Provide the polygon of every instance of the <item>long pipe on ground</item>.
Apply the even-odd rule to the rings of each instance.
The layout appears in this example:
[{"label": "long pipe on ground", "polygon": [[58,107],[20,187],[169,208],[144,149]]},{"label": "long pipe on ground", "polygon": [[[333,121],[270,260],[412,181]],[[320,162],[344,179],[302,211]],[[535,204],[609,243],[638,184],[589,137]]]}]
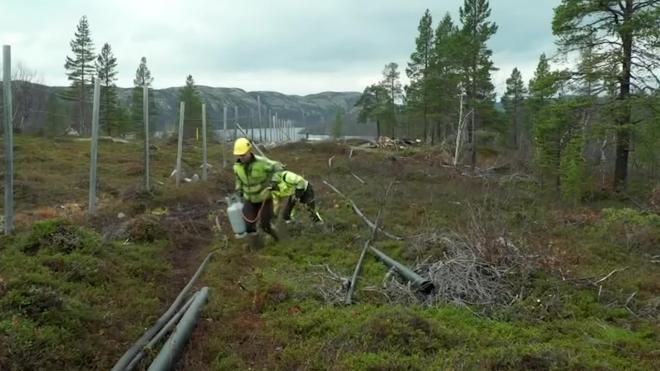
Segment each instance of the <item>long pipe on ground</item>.
[{"label": "long pipe on ground", "polygon": [[214,252],[210,252],[207,256],[189,282],[183,289],[165,313],[158,319],[156,323],[143,334],[123,355],[113,367],[112,371],[132,370],[128,366],[138,353],[142,352],[148,343],[170,320],[174,315],[192,287],[203,271]]},{"label": "long pipe on ground", "polygon": [[154,371],[171,370],[179,357],[190,337],[199,319],[202,308],[208,298],[208,287],[203,287],[198,293],[190,306],[181,319],[181,320],[153,362],[148,369],[148,371]]},{"label": "long pipe on ground", "polygon": [[399,275],[413,283],[413,287],[424,294],[431,294],[435,288],[432,282],[423,278],[413,271],[402,264],[396,261],[372,246],[369,246],[370,250],[385,264],[399,273]]},{"label": "long pipe on ground", "polygon": [[137,353],[133,359],[126,368],[130,370],[134,369],[143,358],[146,352],[145,351],[152,349],[155,344],[166,334],[174,328],[181,318],[189,308],[195,298],[199,294],[196,291],[190,298],[177,312],[157,334],[149,341],[141,351]]}]

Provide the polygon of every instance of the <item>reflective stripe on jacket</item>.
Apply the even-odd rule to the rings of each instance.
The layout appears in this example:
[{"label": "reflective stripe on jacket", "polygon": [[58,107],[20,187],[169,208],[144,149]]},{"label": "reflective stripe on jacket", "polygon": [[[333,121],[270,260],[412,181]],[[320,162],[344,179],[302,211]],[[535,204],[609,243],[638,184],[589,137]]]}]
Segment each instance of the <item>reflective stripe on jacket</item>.
[{"label": "reflective stripe on jacket", "polygon": [[254,203],[263,201],[269,198],[270,194],[270,188],[273,176],[277,173],[282,171],[282,164],[264,157],[253,155],[251,160],[244,164],[238,161],[233,165],[233,169],[236,179],[236,190],[242,192],[243,196],[245,200]]},{"label": "reflective stripe on jacket", "polygon": [[307,188],[308,182],[301,176],[290,171],[283,171],[275,174],[273,178],[273,183],[275,183],[275,187],[272,192],[273,196],[279,198],[283,198],[288,197],[294,194],[296,189],[303,190],[303,191]]}]

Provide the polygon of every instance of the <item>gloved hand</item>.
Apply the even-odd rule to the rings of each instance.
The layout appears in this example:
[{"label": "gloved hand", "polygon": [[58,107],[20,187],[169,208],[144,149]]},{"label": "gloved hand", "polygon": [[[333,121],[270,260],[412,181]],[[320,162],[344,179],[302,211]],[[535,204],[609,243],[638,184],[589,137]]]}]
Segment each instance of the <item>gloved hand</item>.
[{"label": "gloved hand", "polygon": [[233,198],[234,197],[238,200],[242,202],[244,202],[245,201],[242,193],[243,192],[237,191],[232,194]]},{"label": "gloved hand", "polygon": [[260,192],[260,196],[262,199],[266,199],[271,197],[271,193],[272,191],[271,187],[266,187]]},{"label": "gloved hand", "polygon": [[300,200],[302,197],[304,193],[304,189],[296,189],[294,195],[296,199]]}]

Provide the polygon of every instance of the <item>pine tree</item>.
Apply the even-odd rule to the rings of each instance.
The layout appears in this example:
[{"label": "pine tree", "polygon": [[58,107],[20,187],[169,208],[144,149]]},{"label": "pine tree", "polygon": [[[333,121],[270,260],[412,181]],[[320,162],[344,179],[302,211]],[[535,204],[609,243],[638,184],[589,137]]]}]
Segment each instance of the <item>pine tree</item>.
[{"label": "pine tree", "polygon": [[585,162],[583,154],[584,148],[584,135],[580,132],[578,132],[565,143],[560,160],[559,170],[560,176],[560,190],[563,198],[577,204],[581,197],[584,187]]},{"label": "pine tree", "polygon": [[202,102],[199,93],[196,88],[192,75],[187,75],[185,86],[180,91],[179,96],[179,100],[185,103],[184,134],[184,138],[194,138],[197,130],[201,130],[202,126],[201,119],[201,106]]},{"label": "pine tree", "polygon": [[94,62],[96,58],[94,52],[94,45],[91,39],[91,33],[88,22],[87,17],[83,16],[78,23],[74,38],[70,43],[71,48],[73,53],[73,57],[66,56],[65,68],[67,71],[67,76],[71,83],[71,90],[66,97],[77,102],[78,108],[78,126],[77,130],[82,133],[89,131],[88,105],[91,100],[91,90],[93,78],[95,73]]},{"label": "pine tree", "polygon": [[520,72],[517,68],[514,68],[510,77],[506,81],[506,91],[502,98],[502,102],[508,117],[511,123],[512,141],[515,148],[519,148],[520,126],[520,120],[522,113],[522,108],[525,96],[527,92]]},{"label": "pine tree", "polygon": [[538,64],[533,77],[529,82],[528,87],[529,96],[526,102],[526,106],[528,113],[529,127],[534,127],[537,123],[542,110],[547,106],[552,103],[552,98],[556,96],[559,90],[558,79],[558,72],[551,71],[549,62],[544,52],[540,55]]},{"label": "pine tree", "polygon": [[532,127],[535,149],[535,162],[542,176],[549,176],[554,179],[555,188],[566,196],[579,188],[575,185],[581,180],[573,178],[581,172],[575,167],[583,162],[581,149],[584,142],[583,137],[585,121],[589,119],[585,112],[585,100],[564,97],[561,93],[562,87],[568,79],[568,72],[552,70],[546,55],[542,54],[533,77],[529,83],[529,96],[527,105],[532,121]]},{"label": "pine tree", "polygon": [[117,78],[117,61],[112,52],[111,47],[108,43],[105,43],[97,59],[96,64],[97,74],[101,85],[100,126],[108,135],[119,134],[118,130],[119,126],[116,115],[118,107],[118,101],[115,82]]},{"label": "pine tree", "polygon": [[490,73],[496,70],[491,60],[492,51],[487,47],[486,42],[497,32],[497,24],[488,21],[491,12],[488,0],[464,0],[464,5],[459,10],[462,27],[461,31],[464,55],[463,83],[468,99],[468,108],[472,110],[471,123],[468,132],[468,140],[471,144],[471,165],[474,169],[476,162],[477,143],[475,135],[480,112],[487,106],[492,106],[494,86],[491,81]]},{"label": "pine tree", "polygon": [[[449,14],[447,12],[436,28],[434,43],[432,54],[432,62],[431,71],[429,75],[430,83],[430,96],[432,96],[430,107],[434,117],[438,120],[438,129],[442,131],[443,141],[447,136],[447,129],[450,125],[455,115],[452,113],[458,111],[457,97],[460,93],[459,89],[461,60],[458,28],[454,24]],[[432,143],[434,137],[432,134]]]},{"label": "pine tree", "polygon": [[386,89],[381,84],[376,84],[366,87],[355,105],[359,109],[358,120],[359,123],[366,123],[372,120],[376,121],[377,136],[377,140],[381,137],[382,131],[381,123],[388,120],[389,116],[390,97]]},{"label": "pine tree", "polygon": [[[562,112],[552,109],[553,100],[559,91],[556,72],[551,71],[549,62],[544,52],[540,55],[538,64],[533,77],[529,82],[529,97],[527,101],[528,112],[534,140],[535,152],[534,161],[541,174],[553,173],[552,169],[555,169],[559,163],[559,153],[555,153],[556,145],[555,127],[558,127],[557,122],[558,118]],[[557,188],[559,185],[559,181],[557,181]]]},{"label": "pine tree", "polygon": [[115,111],[113,115],[113,119],[116,124],[116,132],[121,135],[125,135],[135,129],[133,125],[133,121],[131,119],[131,111],[130,106],[123,106],[120,102],[117,106]]},{"label": "pine tree", "polygon": [[532,111],[538,111],[550,102],[550,99],[556,95],[559,89],[558,84],[558,72],[554,71],[551,71],[549,62],[544,52],[540,55],[538,64],[533,77],[529,82],[529,103]]},{"label": "pine tree", "polygon": [[402,87],[399,78],[400,78],[400,74],[397,63],[392,62],[386,65],[382,73],[383,75],[383,79],[379,84],[386,92],[388,97],[387,112],[386,116],[384,116],[386,125],[390,128],[391,137],[395,137],[395,129],[397,125],[397,105],[403,97],[402,94]]},{"label": "pine tree", "polygon": [[594,49],[592,45],[589,45],[580,50],[580,55],[576,70],[573,74],[574,83],[576,92],[582,96],[589,97],[595,97],[604,91],[605,87],[604,86],[605,73],[596,69],[600,63],[597,55],[594,54]]},{"label": "pine tree", "polygon": [[[598,103],[606,89],[605,81],[606,75],[595,67],[599,65],[598,56],[593,53],[593,44],[591,43],[580,51],[576,69],[572,73],[572,81],[569,80],[569,85],[582,107],[583,126],[580,133],[570,140],[563,155],[560,172],[561,190],[564,198],[569,198],[576,202],[579,195],[581,195],[584,183],[582,176],[585,172],[586,163],[583,157],[583,152],[587,145],[597,143],[602,152],[598,160],[606,161],[603,157],[605,153],[603,143],[614,142],[611,138],[611,126],[607,119],[609,115],[604,112],[598,113],[602,106]],[[599,116],[600,120],[593,120]]]},{"label": "pine tree", "polygon": [[64,134],[68,124],[68,119],[70,112],[69,106],[63,103],[60,97],[57,94],[53,93],[49,95],[47,106],[46,122],[45,122],[43,134],[49,137],[62,135]]},{"label": "pine tree", "polygon": [[613,114],[617,126],[616,135],[616,158],[614,176],[614,189],[624,189],[628,175],[628,165],[632,128],[634,124],[630,102],[634,86],[656,88],[660,81],[656,68],[660,63],[660,35],[657,28],[660,23],[660,3],[656,1],[629,0],[611,1],[576,0],[562,0],[560,5],[556,7],[552,25],[553,33],[559,38],[558,44],[563,52],[568,53],[590,48],[596,62],[592,66],[594,70],[606,72],[614,65],[618,66],[616,74],[611,80],[618,86],[617,106]]},{"label": "pine tree", "polygon": [[333,124],[331,133],[333,138],[336,139],[340,139],[343,135],[343,126],[344,126],[342,117],[343,113],[339,108],[336,112],[335,117]]},{"label": "pine tree", "polygon": [[[143,87],[146,86],[150,88],[154,80],[148,67],[146,57],[142,57],[133,82],[134,86],[132,94],[131,106],[131,110],[130,114],[133,124],[131,129],[137,131],[139,135],[144,135],[143,100]],[[152,117],[157,114],[157,106],[155,100],[154,101],[153,89],[149,89],[148,95],[149,101],[149,118],[152,123]],[[154,127],[150,125],[150,131],[153,131]]]},{"label": "pine tree", "polygon": [[536,156],[535,160],[542,174],[554,178],[556,190],[561,191],[563,195],[574,199],[580,195],[576,193],[581,189],[578,185],[581,181],[582,168],[576,168],[584,163],[582,156],[584,137],[584,125],[587,118],[585,114],[585,105],[583,100],[568,98],[554,100],[542,108],[533,129],[535,142]]},{"label": "pine tree", "polygon": [[406,73],[411,82],[407,89],[408,105],[414,113],[422,113],[424,128],[424,140],[429,140],[429,124],[428,119],[431,96],[430,95],[430,72],[432,61],[432,55],[434,43],[432,24],[432,18],[429,10],[427,8],[419,23],[418,29],[419,34],[415,41],[416,45],[415,51],[411,54]]}]

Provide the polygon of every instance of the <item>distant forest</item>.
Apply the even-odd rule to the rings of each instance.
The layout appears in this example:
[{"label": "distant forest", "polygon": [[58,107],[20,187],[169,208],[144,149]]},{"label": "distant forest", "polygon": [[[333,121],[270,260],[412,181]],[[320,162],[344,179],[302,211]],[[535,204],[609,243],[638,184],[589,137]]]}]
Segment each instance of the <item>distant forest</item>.
[{"label": "distant forest", "polygon": [[410,85],[401,86],[399,66],[391,62],[383,68],[382,80],[366,88],[357,103],[359,122],[376,122],[378,135],[423,138],[427,144],[440,144],[453,153],[457,147],[466,147],[461,161],[475,168],[480,156],[494,149],[510,151],[512,164],[521,170],[534,172],[545,185],[554,188],[571,201],[606,190],[620,191],[628,187],[647,188],[658,182],[660,159],[660,27],[660,1],[611,1],[563,0],[554,10],[552,29],[557,44],[556,60],[542,53],[533,76],[523,77],[515,67],[506,81],[506,91],[498,102],[490,75],[498,68],[493,63],[488,41],[498,31],[498,25],[489,20],[491,11],[487,0],[466,0],[459,10],[459,19],[455,20],[447,12],[435,25],[428,9],[420,19],[415,46],[405,69]]}]

